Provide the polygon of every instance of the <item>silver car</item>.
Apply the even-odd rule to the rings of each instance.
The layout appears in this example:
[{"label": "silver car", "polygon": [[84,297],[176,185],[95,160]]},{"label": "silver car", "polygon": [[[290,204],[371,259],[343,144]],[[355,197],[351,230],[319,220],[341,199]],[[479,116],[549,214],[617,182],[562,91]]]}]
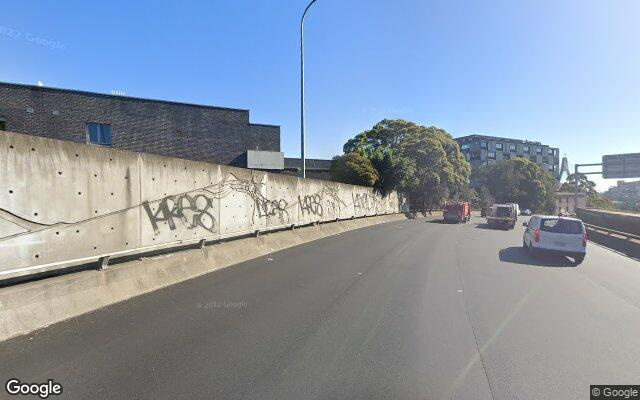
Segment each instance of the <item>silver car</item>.
[{"label": "silver car", "polygon": [[530,257],[542,253],[557,254],[572,257],[576,265],[582,263],[586,255],[587,235],[584,225],[580,219],[546,215],[535,215],[530,218],[529,223],[523,223],[526,229],[523,235],[523,246],[528,250]]}]

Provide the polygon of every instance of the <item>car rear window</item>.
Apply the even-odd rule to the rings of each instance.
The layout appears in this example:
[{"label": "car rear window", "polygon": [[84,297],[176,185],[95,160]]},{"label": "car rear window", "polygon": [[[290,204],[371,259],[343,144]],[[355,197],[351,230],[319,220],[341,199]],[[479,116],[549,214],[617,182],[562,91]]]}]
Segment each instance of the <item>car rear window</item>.
[{"label": "car rear window", "polygon": [[583,226],[580,221],[559,219],[541,219],[540,230],[548,232],[570,234],[579,234],[583,233]]}]

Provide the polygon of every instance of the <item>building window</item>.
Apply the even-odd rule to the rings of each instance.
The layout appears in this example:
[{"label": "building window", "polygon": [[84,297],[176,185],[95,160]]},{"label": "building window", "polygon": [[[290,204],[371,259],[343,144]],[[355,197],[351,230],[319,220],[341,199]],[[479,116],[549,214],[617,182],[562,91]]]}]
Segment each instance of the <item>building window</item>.
[{"label": "building window", "polygon": [[507,153],[503,153],[503,159],[507,159],[507,160],[511,158],[511,154]]},{"label": "building window", "polygon": [[543,157],[542,159],[542,163],[544,164],[548,164],[549,162],[549,161],[548,157]]},{"label": "building window", "polygon": [[542,148],[538,147],[536,147],[536,153],[538,154],[542,154]]},{"label": "building window", "polygon": [[496,153],[494,152],[488,152],[487,157],[491,159],[495,159],[496,157]]},{"label": "building window", "polygon": [[0,130],[2,131],[6,131],[6,120],[4,118],[0,117]]},{"label": "building window", "polygon": [[470,149],[470,145],[468,144],[464,144],[460,146],[461,151],[462,150],[466,150]]},{"label": "building window", "polygon": [[503,150],[503,144],[501,143],[496,143],[495,145],[495,149],[499,151]]},{"label": "building window", "polygon": [[554,155],[555,155],[554,149],[549,149],[548,152],[548,154],[553,156]]},{"label": "building window", "polygon": [[482,165],[487,165],[487,161],[485,160],[486,161],[482,161]]},{"label": "building window", "polygon": [[106,146],[111,146],[112,142],[111,131],[111,125],[107,124],[91,123],[87,123],[87,137],[88,143]]},{"label": "building window", "polygon": [[465,153],[465,157],[467,161],[471,160],[471,154],[469,153]]},{"label": "building window", "polygon": [[523,146],[523,152],[528,153],[530,152],[530,146]]},{"label": "building window", "polygon": [[534,154],[534,156],[531,156],[529,157],[530,161],[535,162],[537,162],[537,158]]},{"label": "building window", "polygon": [[487,146],[487,142],[485,141],[481,141],[480,144],[481,148],[485,148],[486,150]]},{"label": "building window", "polygon": [[509,150],[513,152],[515,152],[517,150],[517,146],[515,144],[511,144],[510,146],[509,144]]}]

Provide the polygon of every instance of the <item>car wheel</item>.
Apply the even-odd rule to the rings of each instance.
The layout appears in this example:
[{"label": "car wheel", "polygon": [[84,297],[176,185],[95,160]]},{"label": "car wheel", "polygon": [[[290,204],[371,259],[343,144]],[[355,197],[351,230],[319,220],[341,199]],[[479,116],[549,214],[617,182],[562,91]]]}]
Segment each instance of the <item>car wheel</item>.
[{"label": "car wheel", "polygon": [[583,255],[579,256],[574,257],[574,264],[576,265],[580,265],[584,260],[585,256]]}]

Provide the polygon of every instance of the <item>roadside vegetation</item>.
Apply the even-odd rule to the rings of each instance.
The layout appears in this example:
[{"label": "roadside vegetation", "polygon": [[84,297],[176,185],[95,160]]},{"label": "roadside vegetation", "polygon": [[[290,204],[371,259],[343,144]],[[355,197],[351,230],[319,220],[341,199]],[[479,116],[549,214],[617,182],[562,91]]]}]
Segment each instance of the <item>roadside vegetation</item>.
[{"label": "roadside vegetation", "polygon": [[[393,190],[397,190],[405,194],[413,208],[419,210],[438,208],[448,199],[465,195],[478,197],[467,185],[471,169],[461,152],[458,145],[449,133],[437,127],[427,127],[403,120],[391,120],[385,119],[376,124],[370,129],[360,133],[347,141],[343,148],[344,155],[334,157],[330,173],[333,180],[348,183],[362,184],[366,182],[383,193]],[[370,165],[374,168],[375,174],[370,171]]]},{"label": "roadside vegetation", "polygon": [[568,176],[567,180],[560,188],[560,192],[575,192],[576,182],[578,187],[579,192],[587,194],[587,208],[595,208],[609,210],[615,210],[616,208],[611,200],[606,198],[597,192],[595,188],[596,184],[592,181],[588,180],[585,174],[572,174]]},{"label": "roadside vegetation", "polygon": [[[476,209],[496,203],[517,203],[522,207],[540,213],[555,213],[555,192],[574,192],[577,181],[579,191],[587,194],[587,207],[611,210],[621,209],[595,190],[595,184],[583,174],[571,174],[558,190],[558,180],[534,162],[524,158],[518,157],[482,166],[471,174],[471,168],[452,136],[444,130],[433,126],[427,127],[403,120],[384,119],[368,130],[359,133],[347,141],[343,147],[344,154],[334,157],[329,173],[333,181],[372,187],[383,193],[396,190],[406,195],[413,209],[422,210],[438,208],[446,201],[468,201]],[[477,190],[469,186],[470,179],[476,183]]]},{"label": "roadside vegetation", "polygon": [[483,166],[474,171],[472,178],[479,186],[484,203],[507,203],[511,202],[519,204],[522,209],[529,209],[535,212],[553,213],[555,209],[555,195],[558,182],[552,175],[542,169],[539,165],[524,158],[518,157],[507,160],[503,160],[497,163]]}]

